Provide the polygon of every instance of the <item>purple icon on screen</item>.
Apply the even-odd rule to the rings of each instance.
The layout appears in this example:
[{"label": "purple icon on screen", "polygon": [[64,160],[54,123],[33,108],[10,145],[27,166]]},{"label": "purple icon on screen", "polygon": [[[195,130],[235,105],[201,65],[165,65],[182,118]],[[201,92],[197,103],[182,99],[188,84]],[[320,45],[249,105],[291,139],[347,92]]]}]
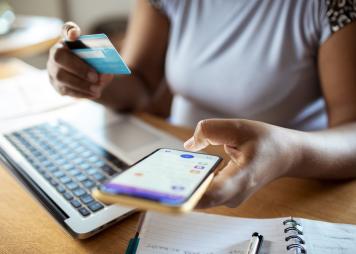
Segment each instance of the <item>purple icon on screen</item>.
[{"label": "purple icon on screen", "polygon": [[190,158],[194,158],[194,156],[190,154],[184,154],[180,155],[180,157],[190,159]]}]

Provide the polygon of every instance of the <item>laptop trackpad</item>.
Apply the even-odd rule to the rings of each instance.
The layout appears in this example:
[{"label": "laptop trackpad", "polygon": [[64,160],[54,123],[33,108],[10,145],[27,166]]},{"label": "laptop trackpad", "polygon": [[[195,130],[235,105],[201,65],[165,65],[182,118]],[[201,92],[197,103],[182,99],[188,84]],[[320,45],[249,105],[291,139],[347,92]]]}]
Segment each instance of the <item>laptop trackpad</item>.
[{"label": "laptop trackpad", "polygon": [[145,146],[150,145],[158,141],[160,137],[141,126],[134,124],[129,120],[124,121],[112,122],[105,126],[106,127],[96,131],[97,132],[92,134],[102,142],[110,144],[116,146],[125,152],[130,153],[136,149],[140,149]]}]

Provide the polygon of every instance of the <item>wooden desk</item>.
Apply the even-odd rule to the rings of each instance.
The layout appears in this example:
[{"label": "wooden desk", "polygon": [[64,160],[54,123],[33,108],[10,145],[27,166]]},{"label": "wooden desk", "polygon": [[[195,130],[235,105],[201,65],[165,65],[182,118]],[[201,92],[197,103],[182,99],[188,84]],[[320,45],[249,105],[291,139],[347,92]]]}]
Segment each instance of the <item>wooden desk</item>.
[{"label": "wooden desk", "polygon": [[[108,253],[123,254],[129,240],[134,234],[138,218],[138,213],[87,240],[76,240],[64,231],[39,203],[7,170],[0,166],[0,253],[34,253],[39,254],[46,253]],[[208,210],[205,212],[235,216],[261,218],[270,217],[295,216],[341,223],[351,223],[356,224],[356,181],[344,181],[334,182],[293,179],[280,179],[263,188],[246,202],[236,209],[221,207]],[[191,136],[193,131],[172,126],[160,119],[143,114],[139,116],[147,122],[184,140]],[[223,150],[217,147],[208,149],[209,152],[221,154],[224,158]]]},{"label": "wooden desk", "polygon": [[[24,188],[20,183],[3,168],[0,169],[0,253],[120,253],[124,253],[128,241],[134,234],[138,218],[136,214],[91,238],[86,240],[76,240],[67,234],[35,199]],[[296,216],[342,223],[356,223],[356,181],[332,182],[291,179],[280,179],[264,188],[237,209],[231,209],[223,207],[211,209],[206,212],[236,216],[262,218],[267,217]],[[170,126],[160,119],[147,115],[141,115],[141,118],[158,128],[165,130],[183,139],[189,138],[192,131]],[[208,151],[222,153],[220,149],[213,148]]]},{"label": "wooden desk", "polygon": [[0,37],[0,57],[19,57],[35,55],[36,54],[47,51],[51,46],[57,42],[60,36],[62,25],[62,21],[56,18],[18,15],[15,22],[13,30],[8,34]]}]

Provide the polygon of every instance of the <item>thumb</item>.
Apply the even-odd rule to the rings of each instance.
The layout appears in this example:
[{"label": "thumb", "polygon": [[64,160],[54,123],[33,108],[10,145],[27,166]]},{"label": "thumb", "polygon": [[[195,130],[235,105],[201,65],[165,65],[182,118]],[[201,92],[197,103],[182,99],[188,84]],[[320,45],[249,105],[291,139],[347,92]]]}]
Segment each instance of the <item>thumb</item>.
[{"label": "thumb", "polygon": [[62,30],[62,35],[64,39],[65,40],[69,41],[73,41],[77,40],[81,33],[80,27],[76,24],[73,22],[67,22],[63,25]]},{"label": "thumb", "polygon": [[192,137],[184,143],[184,147],[188,150],[195,151],[201,150],[210,145],[225,145],[234,147],[237,143],[238,137],[238,131],[239,125],[238,121],[231,119],[210,119],[206,120],[203,120],[199,122],[195,130],[193,137]]}]

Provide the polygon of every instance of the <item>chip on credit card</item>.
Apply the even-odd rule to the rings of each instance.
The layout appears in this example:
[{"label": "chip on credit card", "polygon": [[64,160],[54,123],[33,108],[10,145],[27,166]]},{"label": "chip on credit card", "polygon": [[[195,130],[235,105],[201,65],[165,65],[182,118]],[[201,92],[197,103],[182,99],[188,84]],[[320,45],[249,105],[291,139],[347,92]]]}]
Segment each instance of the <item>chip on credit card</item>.
[{"label": "chip on credit card", "polygon": [[91,35],[83,35],[79,37],[77,41],[65,41],[66,45],[71,49],[71,51],[92,67],[99,73],[108,74],[123,74],[127,75],[131,74],[131,72],[109,39],[105,34],[93,34]]}]

